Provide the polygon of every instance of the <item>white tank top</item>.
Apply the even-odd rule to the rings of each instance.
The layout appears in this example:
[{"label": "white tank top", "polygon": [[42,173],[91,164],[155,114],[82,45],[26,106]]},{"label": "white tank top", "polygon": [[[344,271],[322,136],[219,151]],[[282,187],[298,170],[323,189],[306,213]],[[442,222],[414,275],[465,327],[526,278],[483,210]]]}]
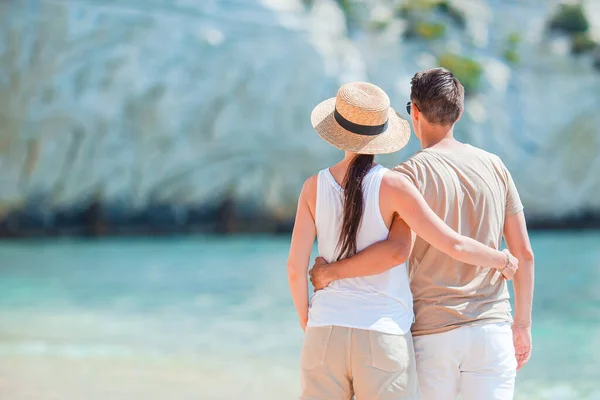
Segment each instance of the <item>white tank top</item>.
[{"label": "white tank top", "polygon": [[[310,299],[308,326],[326,326],[331,325],[377,331],[392,334],[404,334],[408,332],[413,321],[413,304],[406,265],[402,264],[380,274],[366,277],[343,279],[334,281],[327,287],[315,293]],[[316,225],[319,255],[329,262],[336,261],[338,254],[338,243],[343,217],[343,189],[336,181],[328,168],[319,172],[318,177],[316,205]],[[357,250],[360,251],[374,243],[387,239],[389,233],[380,211],[379,196],[382,177],[389,170],[378,164],[370,170],[363,181],[363,216],[357,236]]]}]

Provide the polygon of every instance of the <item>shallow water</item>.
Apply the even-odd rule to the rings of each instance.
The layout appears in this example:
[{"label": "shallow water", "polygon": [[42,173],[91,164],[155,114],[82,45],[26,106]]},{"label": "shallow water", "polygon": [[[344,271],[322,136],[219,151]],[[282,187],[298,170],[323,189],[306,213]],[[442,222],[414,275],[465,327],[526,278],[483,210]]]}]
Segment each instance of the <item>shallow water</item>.
[{"label": "shallow water", "polygon": [[[299,392],[298,361],[302,336],[288,292],[285,269],[289,239],[285,237],[227,237],[184,237],[186,238],[27,241],[0,242],[0,399],[116,399],[294,399]],[[536,254],[537,278],[534,314],[534,349],[532,361],[519,373],[517,399],[600,399],[600,233],[560,233],[533,233],[532,240]]]}]

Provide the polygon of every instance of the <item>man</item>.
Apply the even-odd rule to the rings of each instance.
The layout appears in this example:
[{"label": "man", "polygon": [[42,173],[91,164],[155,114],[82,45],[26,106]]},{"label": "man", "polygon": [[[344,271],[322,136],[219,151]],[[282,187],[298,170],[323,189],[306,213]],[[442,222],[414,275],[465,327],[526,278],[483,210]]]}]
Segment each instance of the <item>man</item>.
[{"label": "man", "polygon": [[[408,106],[414,130],[422,145],[422,150],[395,169],[418,188],[434,211],[451,227],[460,233],[496,248],[500,246],[503,235],[511,253],[519,259],[519,268],[513,279],[515,298],[515,316],[513,324],[506,281],[497,271],[482,267],[476,268],[454,260],[431,246],[420,238],[415,239],[409,261],[409,273],[414,300],[415,320],[412,329],[414,338],[421,398],[425,400],[455,400],[460,393],[463,400],[505,400],[513,398],[516,371],[529,360],[531,349],[531,314],[534,274],[534,259],[527,232],[522,204],[510,174],[499,157],[454,139],[453,130],[464,109],[464,88],[448,69],[437,68],[417,73],[411,81],[411,102]],[[311,271],[311,280],[317,291],[334,280],[378,274],[405,261],[412,246],[406,244],[406,235],[396,234],[403,229],[392,229],[388,240],[375,244],[352,257],[328,265],[320,258]],[[393,224],[405,225],[401,219]]]}]

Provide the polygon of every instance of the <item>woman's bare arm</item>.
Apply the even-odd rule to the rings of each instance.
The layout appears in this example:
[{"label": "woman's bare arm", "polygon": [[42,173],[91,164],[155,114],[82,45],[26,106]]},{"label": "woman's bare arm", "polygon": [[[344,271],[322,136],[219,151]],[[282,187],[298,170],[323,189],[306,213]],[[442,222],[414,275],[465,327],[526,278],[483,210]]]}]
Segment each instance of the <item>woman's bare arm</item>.
[{"label": "woman's bare arm", "polygon": [[332,263],[328,265],[325,260],[317,259],[315,264],[310,272],[311,280],[315,290],[319,290],[329,285],[331,281],[335,280],[380,274],[407,261],[410,254],[414,241],[414,235],[408,226],[401,218],[396,215],[393,221],[388,238],[372,245],[354,255]]},{"label": "woman's bare arm", "polygon": [[303,330],[305,329],[308,318],[308,283],[307,272],[309,265],[311,253],[316,235],[316,230],[313,209],[316,202],[316,186],[317,180],[315,175],[306,181],[302,189],[298,202],[298,206],[287,265],[288,280],[293,301]]},{"label": "woman's bare arm", "polygon": [[[415,233],[437,249],[462,262],[477,266],[484,266],[503,270],[507,263],[507,254],[482,244],[475,240],[459,234],[452,229],[439,217],[432,210],[416,187],[404,175],[390,170],[384,177],[381,188],[381,194],[386,206],[397,212],[400,216]],[[504,274],[509,273],[509,277],[515,272],[518,261],[510,255],[510,261],[514,267],[503,271]]]}]

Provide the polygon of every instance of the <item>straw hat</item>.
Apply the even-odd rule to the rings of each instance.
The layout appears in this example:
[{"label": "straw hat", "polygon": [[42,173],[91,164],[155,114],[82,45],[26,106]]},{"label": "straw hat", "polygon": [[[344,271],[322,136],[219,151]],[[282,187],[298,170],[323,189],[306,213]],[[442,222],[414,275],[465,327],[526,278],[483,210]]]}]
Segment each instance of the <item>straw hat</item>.
[{"label": "straw hat", "polygon": [[363,82],[353,82],[342,86],[337,93],[337,97],[326,100],[315,107],[311,115],[312,126],[319,135],[326,141],[339,149],[361,154],[383,154],[396,152],[404,147],[408,143],[410,136],[410,127],[407,121],[399,116],[390,106],[390,100],[386,93],[380,88],[372,84]]}]

